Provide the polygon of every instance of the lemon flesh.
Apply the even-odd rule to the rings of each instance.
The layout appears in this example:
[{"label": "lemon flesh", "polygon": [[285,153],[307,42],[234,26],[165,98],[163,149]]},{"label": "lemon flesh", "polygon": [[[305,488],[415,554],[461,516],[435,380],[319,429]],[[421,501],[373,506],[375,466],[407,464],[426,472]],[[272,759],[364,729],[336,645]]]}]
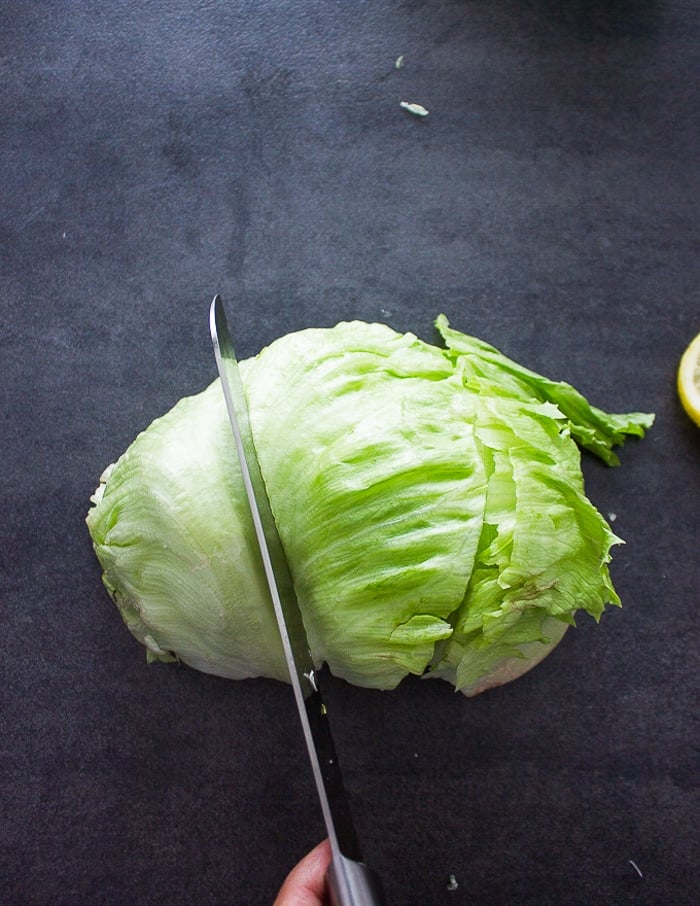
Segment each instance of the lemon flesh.
[{"label": "lemon flesh", "polygon": [[688,346],[681,359],[678,371],[677,382],[679,397],[686,412],[695,423],[700,425],[700,334],[698,334]]}]

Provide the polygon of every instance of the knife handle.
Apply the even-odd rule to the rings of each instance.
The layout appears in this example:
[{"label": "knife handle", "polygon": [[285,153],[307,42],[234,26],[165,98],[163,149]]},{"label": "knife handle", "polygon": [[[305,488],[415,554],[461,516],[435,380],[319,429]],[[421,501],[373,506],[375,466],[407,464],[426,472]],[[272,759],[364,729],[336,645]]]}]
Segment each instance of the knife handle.
[{"label": "knife handle", "polygon": [[330,906],[385,906],[386,902],[380,882],[375,873],[365,863],[355,861],[339,853],[334,855],[328,869],[326,878],[330,902]]}]

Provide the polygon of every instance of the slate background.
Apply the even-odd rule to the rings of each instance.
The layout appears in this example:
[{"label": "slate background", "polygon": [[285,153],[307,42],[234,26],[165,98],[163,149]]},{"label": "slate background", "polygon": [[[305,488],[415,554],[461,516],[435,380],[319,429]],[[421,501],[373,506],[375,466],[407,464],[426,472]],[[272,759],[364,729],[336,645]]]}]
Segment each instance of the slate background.
[{"label": "slate background", "polygon": [[[4,2],[0,7],[0,344],[2,359],[0,452],[0,902],[10,904],[270,904],[286,872],[323,833],[288,688],[268,681],[231,683],[172,666],[149,666],[106,597],[82,519],[99,474],[151,420],[216,375],[207,332],[207,305],[217,290],[235,307],[241,356],[286,332],[349,318],[380,320],[431,340],[438,312],[532,367],[574,383],[603,408],[655,410],[658,421],[646,440],[627,444],[620,470],[583,460],[589,495],[628,543],[614,557],[613,577],[626,606],[573,630],[546,662],[516,683],[468,701],[444,684],[414,680],[384,694],[331,683],[332,720],[362,839],[393,904],[688,904],[697,902],[698,828],[698,433],[678,405],[673,380],[681,351],[700,327],[698,245],[699,5],[686,2],[476,2],[109,2]],[[432,111],[420,121],[398,108],[399,100],[419,101]]]}]

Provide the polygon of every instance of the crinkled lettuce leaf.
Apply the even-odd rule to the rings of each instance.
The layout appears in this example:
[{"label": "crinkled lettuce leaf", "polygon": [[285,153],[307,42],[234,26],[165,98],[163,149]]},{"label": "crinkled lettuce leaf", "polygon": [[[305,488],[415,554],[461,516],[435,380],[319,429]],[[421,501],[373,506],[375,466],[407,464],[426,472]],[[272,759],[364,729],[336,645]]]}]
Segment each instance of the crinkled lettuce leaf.
[{"label": "crinkled lettuce leaf", "polygon": [[435,643],[452,635],[450,617],[462,598],[472,570],[481,531],[485,498],[485,470],[474,439],[473,395],[464,393],[461,380],[442,351],[381,325],[347,323],[328,331],[304,331],[272,345],[253,362],[245,377],[255,443],[276,520],[291,569],[314,655],[336,674],[352,682],[384,688],[394,687],[407,673],[422,674],[433,656]]},{"label": "crinkled lettuce leaf", "polygon": [[436,325],[449,350],[460,362],[466,378],[475,390],[493,391],[498,396],[509,395],[524,401],[533,399],[552,402],[569,421],[572,435],[580,445],[596,455],[609,465],[619,465],[619,459],[612,448],[623,444],[627,436],[643,437],[646,429],[653,423],[653,415],[645,413],[611,414],[593,406],[574,387],[563,381],[556,382],[519,365],[485,342],[450,328],[447,318],[441,314],[436,321]]}]

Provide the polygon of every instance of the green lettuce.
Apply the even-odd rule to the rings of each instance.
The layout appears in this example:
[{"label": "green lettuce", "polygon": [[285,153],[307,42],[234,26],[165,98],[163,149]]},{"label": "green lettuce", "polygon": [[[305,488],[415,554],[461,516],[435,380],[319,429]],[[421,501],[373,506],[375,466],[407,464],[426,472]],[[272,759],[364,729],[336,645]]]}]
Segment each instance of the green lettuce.
[{"label": "green lettuce", "polygon": [[[611,415],[593,407],[569,384],[553,382],[516,364],[489,345],[452,329],[442,315],[436,323],[446,345],[442,349],[380,324],[353,322],[286,335],[241,365],[256,448],[316,662],[354,684],[392,689],[408,674],[440,677],[469,696],[520,675],[546,656],[581,610],[598,619],[607,604],[620,604],[608,572],[611,547],[620,541],[585,495],[578,444],[615,465],[614,448],[629,435],[641,436],[654,419],[646,414]],[[200,394],[184,399],[144,431],[105,474],[86,518],[105,584],[129,629],[146,646],[150,660],[180,660],[198,669],[232,678],[260,676],[288,678],[219,384],[217,380]]]}]

